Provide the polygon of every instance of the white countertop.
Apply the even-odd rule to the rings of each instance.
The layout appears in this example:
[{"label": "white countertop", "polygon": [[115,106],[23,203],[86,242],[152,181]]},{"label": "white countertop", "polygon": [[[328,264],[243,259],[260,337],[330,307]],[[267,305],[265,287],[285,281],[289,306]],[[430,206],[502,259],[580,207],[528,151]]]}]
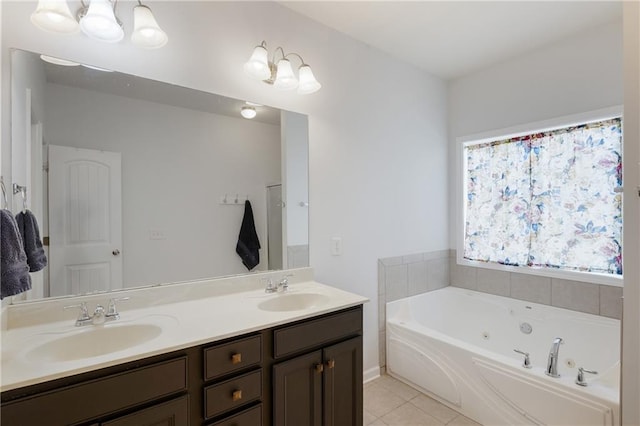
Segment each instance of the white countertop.
[{"label": "white countertop", "polygon": [[[267,294],[260,285],[238,285],[236,292],[221,291],[208,297],[189,298],[172,303],[165,302],[151,306],[127,306],[128,301],[117,304],[122,318],[102,325],[91,325],[76,327],[66,311],[64,317],[58,305],[56,311],[61,320],[21,324],[2,330],[1,391],[5,391],[165,353],[244,334],[362,304],[369,300],[364,297],[312,281],[306,281],[291,284],[287,292]],[[97,356],[69,361],[43,361],[38,351],[41,345],[76,333],[91,332],[91,327],[123,327],[127,325],[140,323],[155,324],[162,327],[162,332],[155,338],[119,351]],[[266,300],[297,293],[315,293],[328,296],[321,303],[302,310],[282,311],[266,311],[258,308],[258,304]],[[94,304],[89,303],[89,312],[93,311]],[[196,293],[201,297],[202,291]],[[74,319],[77,312],[73,310]]]}]

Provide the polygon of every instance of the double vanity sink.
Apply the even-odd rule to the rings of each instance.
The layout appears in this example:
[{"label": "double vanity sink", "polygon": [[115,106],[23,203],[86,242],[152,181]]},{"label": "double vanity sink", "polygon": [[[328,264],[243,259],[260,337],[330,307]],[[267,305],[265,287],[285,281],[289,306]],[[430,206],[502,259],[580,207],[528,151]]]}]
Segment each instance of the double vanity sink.
[{"label": "double vanity sink", "polygon": [[[266,290],[263,282],[283,281],[283,271],[163,286],[67,299],[58,299],[7,306],[3,310],[0,420],[3,424],[109,426],[137,426],[145,424],[172,424],[178,426],[267,426],[287,424],[337,426],[362,424],[362,311],[366,298],[315,282],[310,268],[296,269],[289,284]],[[77,302],[79,308],[64,309]]]},{"label": "double vanity sink", "polygon": [[[151,314],[135,320],[122,320],[118,322],[99,325],[91,324],[74,329],[69,329],[68,325],[62,325],[61,331],[39,332],[30,335],[28,341],[38,342],[35,346],[27,344],[27,348],[21,352],[26,360],[41,363],[52,362],[56,363],[77,361],[81,359],[108,356],[113,353],[143,345],[165,333],[176,333],[180,323],[177,317],[158,314]],[[331,301],[330,295],[313,292],[300,292],[297,289],[265,297],[251,294],[247,299],[253,301],[265,299],[256,304],[259,311],[275,312],[283,312],[304,311],[329,305]]]},{"label": "double vanity sink", "polygon": [[[260,285],[240,284],[237,292],[228,293],[229,289],[221,289],[224,294],[217,294],[211,283],[211,297],[199,298],[201,292],[196,291],[196,298],[156,304],[153,300],[148,307],[144,306],[151,296],[143,290],[132,292],[130,300],[118,304],[122,318],[99,325],[88,324],[77,328],[59,303],[45,302],[53,305],[43,318],[45,322],[23,327],[17,326],[2,331],[2,391],[61,377],[161,353],[253,331],[361,304],[368,300],[363,297],[312,281],[291,284],[288,290],[267,294]],[[206,287],[207,281],[184,285]],[[99,303],[106,304],[109,296],[103,296]],[[88,303],[90,313],[93,308],[92,301]],[[181,291],[178,284],[173,290]],[[128,309],[132,304],[137,309]],[[67,319],[59,320],[64,315]]]}]

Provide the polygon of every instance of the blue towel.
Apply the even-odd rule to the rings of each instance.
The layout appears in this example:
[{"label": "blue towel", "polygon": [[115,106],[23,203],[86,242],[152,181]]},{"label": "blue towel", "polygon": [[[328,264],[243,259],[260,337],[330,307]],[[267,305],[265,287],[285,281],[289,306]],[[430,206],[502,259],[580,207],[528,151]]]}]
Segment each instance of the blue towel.
[{"label": "blue towel", "polygon": [[236,248],[236,252],[241,258],[243,263],[249,271],[258,265],[260,261],[259,255],[260,243],[256,231],[252,209],[251,203],[247,200],[245,203],[245,209],[241,227]]},{"label": "blue towel", "polygon": [[29,274],[29,268],[24,250],[21,236],[15,219],[9,210],[3,209],[0,212],[0,233],[1,253],[0,266],[1,270],[0,291],[0,299],[21,293],[31,289],[31,278]]},{"label": "blue towel", "polygon": [[36,272],[42,270],[47,264],[47,258],[40,238],[38,226],[36,218],[30,210],[26,210],[17,214],[16,217],[16,221],[22,237],[23,245],[29,267],[31,272]]}]

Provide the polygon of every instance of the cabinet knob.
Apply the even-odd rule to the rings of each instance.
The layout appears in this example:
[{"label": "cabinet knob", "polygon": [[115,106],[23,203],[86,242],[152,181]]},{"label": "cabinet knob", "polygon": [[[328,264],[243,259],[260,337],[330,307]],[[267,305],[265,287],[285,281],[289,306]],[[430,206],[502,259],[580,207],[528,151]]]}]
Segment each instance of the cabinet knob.
[{"label": "cabinet knob", "polygon": [[242,399],[242,392],[241,390],[237,390],[232,393],[232,400],[234,401],[238,401]]},{"label": "cabinet knob", "polygon": [[233,365],[238,364],[242,362],[242,354],[240,353],[236,353],[231,356],[231,361]]},{"label": "cabinet knob", "polygon": [[322,373],[324,370],[324,364],[320,363],[319,363],[315,365],[315,371],[318,373]]},{"label": "cabinet knob", "polygon": [[333,359],[331,359],[327,361],[327,368],[331,369],[335,367],[335,360]]}]

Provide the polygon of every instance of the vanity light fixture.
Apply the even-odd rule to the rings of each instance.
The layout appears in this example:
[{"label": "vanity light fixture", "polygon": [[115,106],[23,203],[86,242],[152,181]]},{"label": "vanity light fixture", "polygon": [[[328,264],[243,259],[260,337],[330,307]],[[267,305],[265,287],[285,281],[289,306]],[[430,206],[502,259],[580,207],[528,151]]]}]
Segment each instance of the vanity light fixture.
[{"label": "vanity light fixture", "polygon": [[257,114],[255,107],[251,106],[245,106],[241,107],[241,116],[247,119],[253,119]]},{"label": "vanity light fixture", "polygon": [[[321,87],[321,85],[314,76],[310,66],[304,62],[303,58],[298,54],[293,52],[289,53],[285,53],[282,47],[276,48],[271,61],[269,62],[266,41],[262,41],[260,45],[256,46],[250,58],[244,65],[244,71],[251,77],[263,81],[268,84],[272,84],[275,88],[283,90],[292,90],[297,88],[297,94],[309,94],[318,91]],[[300,60],[301,64],[298,70],[298,76],[296,77],[288,57],[295,56]],[[280,58],[276,63],[276,54],[280,52]]]},{"label": "vanity light fixture", "polygon": [[[84,0],[80,0],[81,6],[74,19],[71,13],[66,0],[39,0],[37,8],[31,16],[31,22],[40,29],[51,32],[68,34],[75,33],[80,29],[90,38],[107,43],[117,43],[125,37],[122,23],[116,16],[117,0],[90,0],[86,5]],[[138,4],[133,8],[134,22],[134,28],[130,39],[135,46],[146,48],[158,48],[164,46],[168,40],[167,35],[159,26],[149,7],[145,6],[138,0]]]}]

